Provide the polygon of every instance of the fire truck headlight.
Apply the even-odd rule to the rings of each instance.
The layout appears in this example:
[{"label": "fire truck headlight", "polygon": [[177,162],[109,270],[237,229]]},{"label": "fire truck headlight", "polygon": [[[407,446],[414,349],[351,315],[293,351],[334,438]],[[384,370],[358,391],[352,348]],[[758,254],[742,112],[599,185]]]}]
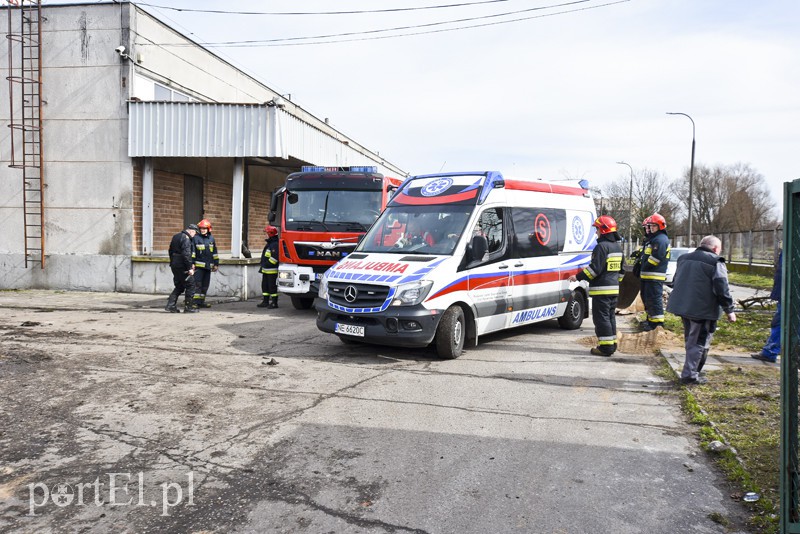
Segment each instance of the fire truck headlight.
[{"label": "fire truck headlight", "polygon": [[420,304],[427,296],[433,284],[433,281],[423,280],[408,283],[398,286],[396,296],[392,303],[393,306],[412,306]]},{"label": "fire truck headlight", "polygon": [[278,282],[283,286],[289,286],[294,285],[294,273],[291,271],[278,271]]}]

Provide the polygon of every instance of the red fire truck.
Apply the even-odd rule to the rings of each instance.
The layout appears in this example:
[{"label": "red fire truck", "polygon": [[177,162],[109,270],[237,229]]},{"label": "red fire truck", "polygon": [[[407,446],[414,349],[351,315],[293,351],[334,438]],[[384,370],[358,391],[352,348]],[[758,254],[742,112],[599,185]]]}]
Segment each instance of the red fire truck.
[{"label": "red fire truck", "polygon": [[278,290],[290,296],[295,309],[310,309],[317,294],[319,281],[329,267],[349,254],[376,219],[387,203],[393,192],[402,184],[402,180],[377,173],[377,167],[303,167],[301,171],[288,175],[285,185],[273,192],[268,220],[280,228]]}]

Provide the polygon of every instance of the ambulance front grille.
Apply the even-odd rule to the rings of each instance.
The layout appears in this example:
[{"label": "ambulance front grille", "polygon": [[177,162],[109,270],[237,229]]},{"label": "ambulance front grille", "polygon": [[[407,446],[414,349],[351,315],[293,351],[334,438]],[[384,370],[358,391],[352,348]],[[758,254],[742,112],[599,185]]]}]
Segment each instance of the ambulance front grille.
[{"label": "ambulance front grille", "polygon": [[[371,308],[380,307],[385,301],[389,292],[389,287],[379,285],[343,282],[330,282],[328,287],[329,293],[329,298],[332,303],[342,306],[353,308]],[[355,293],[355,300],[351,298]],[[351,300],[347,300],[349,296]]]}]

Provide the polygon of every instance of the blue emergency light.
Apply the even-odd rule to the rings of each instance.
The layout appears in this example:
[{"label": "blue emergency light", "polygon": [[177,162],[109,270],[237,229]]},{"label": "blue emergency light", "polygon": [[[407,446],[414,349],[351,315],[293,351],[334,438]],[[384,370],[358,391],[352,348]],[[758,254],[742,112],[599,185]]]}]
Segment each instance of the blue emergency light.
[{"label": "blue emergency light", "polygon": [[373,173],[377,172],[377,166],[361,166],[339,167],[311,166],[301,166],[301,172],[352,172]]}]

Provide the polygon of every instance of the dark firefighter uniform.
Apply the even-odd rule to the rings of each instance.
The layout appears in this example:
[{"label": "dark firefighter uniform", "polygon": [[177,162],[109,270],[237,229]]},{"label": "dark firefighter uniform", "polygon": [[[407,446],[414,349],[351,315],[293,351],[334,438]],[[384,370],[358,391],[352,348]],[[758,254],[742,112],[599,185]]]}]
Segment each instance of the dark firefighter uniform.
[{"label": "dark firefighter uniform", "polygon": [[195,274],[196,288],[196,292],[194,296],[194,301],[197,307],[203,308],[210,307],[205,301],[211,278],[211,272],[217,270],[219,263],[219,257],[214,237],[213,237],[210,230],[204,235],[201,233],[196,234],[193,240],[195,249],[194,265],[196,269]]},{"label": "dark firefighter uniform", "polygon": [[169,248],[170,267],[173,274],[173,282],[175,287],[169,297],[166,310],[174,313],[178,313],[177,304],[178,297],[185,291],[185,312],[197,312],[193,304],[193,298],[195,290],[195,282],[193,274],[193,240],[189,230],[196,232],[198,227],[192,224],[182,231],[173,236]]},{"label": "dark firefighter uniform", "polygon": [[623,255],[620,236],[616,231],[616,222],[610,216],[600,216],[593,225],[598,228],[597,244],[593,250],[590,264],[575,276],[579,280],[585,280],[589,282],[589,294],[592,299],[592,315],[599,346],[590,350],[593,355],[611,356],[617,350],[617,342],[615,312],[619,291],[619,283],[622,273],[622,263]]},{"label": "dark firefighter uniform", "polygon": [[[644,327],[646,331],[652,330],[664,324],[663,286],[666,276],[670,253],[670,245],[668,236],[665,229],[666,225],[663,218],[663,217],[648,224],[658,224],[659,228],[657,232],[651,232],[643,246],[640,274],[641,284],[641,294],[646,313],[646,323]],[[646,220],[649,221],[655,218],[657,213]]]},{"label": "dark firefighter uniform", "polygon": [[266,243],[261,255],[260,270],[262,274],[262,301],[257,307],[278,308],[278,297],[277,282],[279,259],[277,228],[269,226],[264,229],[267,235]]}]

